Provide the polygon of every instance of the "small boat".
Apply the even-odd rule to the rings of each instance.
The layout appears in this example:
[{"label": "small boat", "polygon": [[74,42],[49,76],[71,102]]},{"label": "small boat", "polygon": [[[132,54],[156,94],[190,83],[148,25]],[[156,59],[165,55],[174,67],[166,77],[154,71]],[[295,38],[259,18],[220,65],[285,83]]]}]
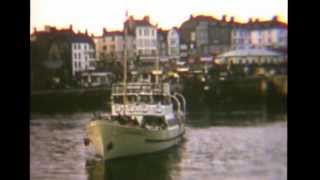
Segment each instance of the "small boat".
[{"label": "small boat", "polygon": [[169,83],[154,83],[142,81],[140,82],[131,82],[126,85],[122,83],[118,83],[112,86],[111,103],[111,112],[97,115],[87,124],[86,129],[88,138],[85,144],[93,144],[98,155],[102,156],[106,160],[122,157],[160,151],[178,144],[181,140],[185,131],[185,99],[181,94],[177,93],[171,94]]},{"label": "small boat", "polygon": [[[176,92],[172,92],[168,82],[162,82],[158,79],[161,72],[159,69],[159,56],[156,61],[156,69],[153,74],[155,75],[155,82],[151,81],[150,74],[148,79],[140,78],[138,80],[127,82],[127,43],[125,43],[124,68],[123,81],[112,85],[111,100],[111,112],[97,115],[86,125],[86,129],[87,137],[84,141],[85,145],[93,145],[98,155],[102,156],[104,160],[108,160],[116,158],[160,151],[172,147],[180,142],[185,131],[186,101],[182,94]],[[125,27],[125,38],[128,32]]]}]

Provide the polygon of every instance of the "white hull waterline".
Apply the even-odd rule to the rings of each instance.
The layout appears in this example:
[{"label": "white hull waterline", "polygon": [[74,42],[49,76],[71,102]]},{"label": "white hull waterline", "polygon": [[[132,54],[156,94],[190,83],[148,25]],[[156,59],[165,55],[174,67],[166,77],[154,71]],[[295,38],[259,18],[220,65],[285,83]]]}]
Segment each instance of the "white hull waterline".
[{"label": "white hull waterline", "polygon": [[99,155],[103,157],[104,160],[108,160],[123,157],[142,154],[155,152],[167,149],[179,143],[183,137],[184,131],[184,125],[179,126],[179,125],[172,126],[165,130],[153,130],[145,129],[137,127],[132,127],[124,125],[116,124],[112,122],[108,122],[104,120],[98,120],[92,121],[87,125],[87,133],[90,140]]}]

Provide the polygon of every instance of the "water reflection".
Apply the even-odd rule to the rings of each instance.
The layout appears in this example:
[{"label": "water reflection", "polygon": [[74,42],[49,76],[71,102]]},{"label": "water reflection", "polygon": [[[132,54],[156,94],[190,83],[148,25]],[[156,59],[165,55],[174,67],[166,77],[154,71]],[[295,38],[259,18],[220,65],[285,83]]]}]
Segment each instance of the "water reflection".
[{"label": "water reflection", "polygon": [[181,160],[182,152],[183,147],[184,149],[184,142],[182,142],[180,146],[176,146],[164,151],[156,153],[138,156],[118,159],[105,162],[101,160],[100,161],[94,160],[87,160],[86,164],[88,176],[88,180],[124,180],[128,179],[133,180],[149,179],[156,180],[176,180],[180,171],[179,166],[178,166]]}]

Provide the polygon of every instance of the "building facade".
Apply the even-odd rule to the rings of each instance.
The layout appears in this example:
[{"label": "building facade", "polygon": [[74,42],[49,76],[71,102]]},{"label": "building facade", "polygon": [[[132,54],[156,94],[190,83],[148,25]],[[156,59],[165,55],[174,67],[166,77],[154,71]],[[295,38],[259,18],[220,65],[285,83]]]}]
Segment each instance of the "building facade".
[{"label": "building facade", "polygon": [[103,31],[103,35],[101,36],[94,37],[94,41],[96,46],[96,55],[98,60],[106,59],[119,61],[123,58],[124,50],[124,35],[122,31],[112,31],[108,32],[104,27]]},{"label": "building facade", "polygon": [[251,42],[251,38],[250,29],[243,23],[239,23],[234,21],[234,17],[231,17],[230,22],[231,26],[232,24],[231,41],[231,49],[246,49],[251,47],[252,46]]},{"label": "building facade", "polygon": [[225,15],[221,20],[214,18],[210,16],[201,16],[203,15],[194,17],[192,15],[189,20],[185,21],[181,26],[179,30],[180,32],[180,40],[182,44],[188,47],[188,55],[193,54],[195,49],[197,56],[201,57],[202,56],[209,56],[214,54],[218,54],[223,52],[229,50],[231,42],[231,33],[232,27],[226,20]]},{"label": "building facade", "polygon": [[168,30],[166,30],[158,29],[157,32],[158,49],[157,54],[158,52],[157,56],[158,55],[161,61],[167,61],[169,60],[168,53],[168,47],[167,40]]},{"label": "building facade", "polygon": [[86,34],[88,33],[83,34],[79,33],[73,36],[71,40],[71,44],[72,64],[72,75],[75,76],[79,76],[79,74],[83,72],[95,70],[95,66],[96,60],[95,55],[96,57],[95,45],[92,39]]},{"label": "building facade", "polygon": [[180,39],[178,29],[174,27],[175,28],[170,29],[167,34],[167,42],[168,56],[171,58],[169,59],[174,59],[179,60],[180,58]]},{"label": "building facade", "polygon": [[280,49],[287,48],[287,24],[283,23],[279,21],[278,20],[277,16],[274,16],[272,20],[266,21],[259,21],[258,19],[254,21],[250,20],[247,24],[247,26],[250,32],[251,45],[254,47],[261,48]]},{"label": "building facade", "polygon": [[[148,16],[146,16],[141,20],[135,20],[131,15],[130,17],[124,24],[124,28],[128,33],[129,37],[133,38],[135,43],[131,45],[133,52],[136,56],[139,56],[140,60],[148,62],[153,62],[156,60],[157,56],[157,48],[158,43],[157,38],[157,30],[156,26],[152,25]],[[131,46],[128,44],[129,48]]]},{"label": "building facade", "polygon": [[75,33],[70,24],[70,27],[66,29],[60,29],[50,26],[45,26],[44,31],[39,31],[35,30],[31,36],[32,38],[31,45],[31,75],[32,87],[35,89],[43,89],[72,86],[76,86],[78,82],[77,80],[78,76],[81,72],[93,70],[95,69],[95,45],[91,37],[87,33]]}]

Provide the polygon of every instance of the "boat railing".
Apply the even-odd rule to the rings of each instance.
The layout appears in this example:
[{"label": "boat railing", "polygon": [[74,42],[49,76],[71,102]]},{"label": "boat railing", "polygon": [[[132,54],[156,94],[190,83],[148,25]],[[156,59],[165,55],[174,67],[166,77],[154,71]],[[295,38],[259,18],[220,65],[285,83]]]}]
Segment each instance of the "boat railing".
[{"label": "boat railing", "polygon": [[126,91],[126,94],[168,94],[170,93],[170,89],[169,84],[165,83],[164,84],[148,83],[128,83],[126,89],[123,87],[125,87],[123,83],[119,83],[112,86],[112,94],[116,94],[120,95],[125,93]]},{"label": "boat railing", "polygon": [[180,98],[182,102],[181,105],[182,103],[183,109],[184,114],[186,114],[186,101],[185,97],[181,94],[177,92],[176,91],[173,95],[177,97],[181,97]]}]

